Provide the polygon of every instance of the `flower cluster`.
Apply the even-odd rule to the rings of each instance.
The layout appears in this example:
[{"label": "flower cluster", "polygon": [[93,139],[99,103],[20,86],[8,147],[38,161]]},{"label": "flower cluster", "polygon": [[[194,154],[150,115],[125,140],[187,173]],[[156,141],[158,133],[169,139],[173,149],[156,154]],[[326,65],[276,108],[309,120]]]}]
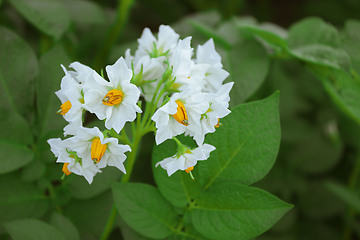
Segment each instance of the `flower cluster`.
[{"label": "flower cluster", "polygon": [[[61,89],[55,93],[62,102],[59,112],[69,124],[64,129],[64,135],[73,135],[65,140],[53,139],[48,140],[52,151],[63,165],[63,171],[66,176],[72,172],[78,175],[82,175],[91,183],[94,175],[107,165],[116,167],[125,173],[124,162],[126,158],[125,152],[136,151],[136,144],[144,134],[150,131],[155,131],[155,144],[160,144],[168,139],[174,139],[178,145],[178,152],[173,156],[165,159],[156,164],[166,169],[169,176],[178,170],[183,170],[190,172],[199,160],[206,160],[215,147],[204,143],[205,134],[214,132],[221,124],[219,120],[229,114],[229,93],[234,83],[223,84],[228,74],[222,67],[220,55],[216,52],[213,39],[197,47],[196,58],[193,58],[194,52],[190,45],[191,37],[180,39],[178,34],[169,26],[160,25],[157,39],[147,27],[138,41],[139,45],[133,56],[129,49],[125,52],[125,58],[121,57],[116,63],[105,68],[108,80],[89,67],[76,62],[68,66],[73,70],[68,70],[62,66],[65,74],[61,82]],[[86,111],[95,114],[99,120],[105,120],[105,130],[101,132],[98,128],[87,128],[83,126],[83,116]],[[181,134],[191,136],[199,147],[192,149],[183,144],[175,137]],[[133,142],[127,136],[123,126],[129,121],[133,126]],[[146,102],[143,113],[141,107],[142,100]],[[137,117],[136,127],[134,121]],[[119,144],[119,139],[123,144]]]}]

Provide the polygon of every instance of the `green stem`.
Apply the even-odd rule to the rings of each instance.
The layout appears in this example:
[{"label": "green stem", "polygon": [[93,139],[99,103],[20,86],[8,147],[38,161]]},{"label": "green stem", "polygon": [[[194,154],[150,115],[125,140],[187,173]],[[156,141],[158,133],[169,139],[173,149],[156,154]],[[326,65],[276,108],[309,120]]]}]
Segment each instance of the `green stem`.
[{"label": "green stem", "polygon": [[[350,190],[354,190],[356,188],[358,181],[360,173],[360,152],[359,152],[356,159],[355,166],[353,169],[349,178],[349,181],[348,186]],[[352,226],[349,224],[345,224],[344,232],[343,236],[343,240],[350,240],[352,236]],[[348,212],[347,210],[346,220],[348,221],[344,221],[349,223],[355,218],[356,212],[352,207],[349,207]]]},{"label": "green stem", "polygon": [[112,230],[114,223],[116,219],[117,214],[117,210],[115,205],[113,205],[107,223],[103,232],[100,239],[102,240],[106,240],[110,234]]},{"label": "green stem", "polygon": [[[133,141],[130,145],[132,150],[128,156],[126,166],[127,173],[122,176],[121,182],[124,183],[128,182],[130,179],[131,174],[133,170],[134,165],[136,158],[138,147],[140,142],[143,135],[141,129],[140,130],[138,126],[136,133],[132,136],[134,137]],[[117,210],[115,205],[114,203],[111,212],[104,230],[102,234],[100,239],[103,240],[109,239],[108,238],[113,228],[114,223],[116,219],[117,214]]]},{"label": "green stem", "polygon": [[184,145],[175,137],[171,138],[177,143],[178,147],[180,147]]},{"label": "green stem", "polygon": [[[167,92],[164,89],[160,90],[163,83],[167,81],[168,79],[167,75],[165,73],[162,78],[159,82],[156,88],[153,96],[151,102],[146,104],[146,107],[145,112],[143,116],[143,121],[141,127],[148,125],[148,122],[151,121],[151,117],[154,111],[153,109],[155,108],[155,110],[156,110],[158,102],[160,98],[164,93],[164,91]],[[159,90],[160,92],[159,94]]]},{"label": "green stem", "polygon": [[121,34],[127,21],[131,6],[132,6],[134,1],[132,0],[118,0],[117,13],[115,22],[109,30],[107,34],[107,36],[103,44],[101,49],[95,57],[94,64],[93,63],[94,68],[98,70],[101,69],[106,59],[106,58],[112,47],[114,45]]}]

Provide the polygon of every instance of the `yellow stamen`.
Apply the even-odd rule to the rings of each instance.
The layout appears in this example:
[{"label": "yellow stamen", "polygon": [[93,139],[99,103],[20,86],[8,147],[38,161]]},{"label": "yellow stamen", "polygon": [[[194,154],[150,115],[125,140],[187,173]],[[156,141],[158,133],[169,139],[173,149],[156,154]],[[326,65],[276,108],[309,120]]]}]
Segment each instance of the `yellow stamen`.
[{"label": "yellow stamen", "polygon": [[70,101],[68,101],[64,102],[60,107],[60,110],[58,112],[59,114],[64,115],[70,110],[71,106],[72,106]]},{"label": "yellow stamen", "polygon": [[109,106],[113,106],[121,103],[123,98],[123,92],[120,90],[117,89],[113,89],[109,91],[102,100],[102,103],[105,105]]},{"label": "yellow stamen", "polygon": [[71,173],[68,168],[69,163],[64,163],[63,166],[62,170],[66,175],[70,175]]},{"label": "yellow stamen", "polygon": [[218,117],[218,123],[213,127],[216,127],[217,128],[221,126],[220,119]]},{"label": "yellow stamen", "polygon": [[92,141],[91,148],[91,157],[95,164],[99,162],[103,156],[107,148],[107,145],[105,144],[101,144],[101,142],[99,138],[97,137]]},{"label": "yellow stamen", "polygon": [[192,167],[190,167],[184,170],[188,173],[189,173],[194,169],[193,165]]},{"label": "yellow stamen", "polygon": [[175,119],[175,120],[184,125],[187,126],[189,125],[188,120],[187,112],[186,111],[185,107],[181,101],[179,100],[174,101],[176,102],[178,106],[177,109],[177,113],[176,113],[173,115],[172,115]]}]

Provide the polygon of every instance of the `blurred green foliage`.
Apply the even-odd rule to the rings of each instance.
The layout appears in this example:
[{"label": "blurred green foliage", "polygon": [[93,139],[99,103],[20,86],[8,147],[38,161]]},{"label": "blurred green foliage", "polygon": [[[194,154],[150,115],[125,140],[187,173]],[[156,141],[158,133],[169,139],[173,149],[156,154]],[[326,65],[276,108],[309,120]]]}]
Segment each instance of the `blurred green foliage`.
[{"label": "blurred green foliage", "polygon": [[[287,1],[283,0],[268,1],[264,0],[245,1],[193,0],[181,1],[169,0],[139,1],[41,0],[0,0],[0,150],[2,154],[0,173],[0,239],[26,239],[22,234],[29,234],[41,228],[45,235],[35,237],[51,236],[56,239],[98,239],[104,229],[113,201],[110,185],[121,177],[117,171],[108,168],[89,186],[83,178],[71,175],[60,183],[61,166],[56,164],[46,140],[53,137],[61,137],[65,121],[55,113],[60,104],[54,93],[58,89],[63,74],[59,64],[66,66],[73,61],[79,61],[99,70],[123,55],[126,48],[134,48],[143,28],[148,27],[156,31],[160,24],[170,24],[183,37],[192,35],[193,48],[212,37],[223,60],[224,68],[231,74],[227,81],[236,82],[231,93],[231,106],[267,97],[275,91],[280,90],[281,145],[276,163],[267,176],[254,185],[265,189],[296,206],[270,230],[257,239],[330,239],[360,239],[359,224],[360,148],[360,49],[358,45],[360,38],[360,2],[356,0]],[[139,156],[131,180],[154,184],[151,159],[153,136],[146,136],[142,143]],[[110,239],[148,239],[133,230],[118,216]],[[92,125],[92,116],[87,116],[87,124]],[[17,232],[21,225],[27,232]]]}]

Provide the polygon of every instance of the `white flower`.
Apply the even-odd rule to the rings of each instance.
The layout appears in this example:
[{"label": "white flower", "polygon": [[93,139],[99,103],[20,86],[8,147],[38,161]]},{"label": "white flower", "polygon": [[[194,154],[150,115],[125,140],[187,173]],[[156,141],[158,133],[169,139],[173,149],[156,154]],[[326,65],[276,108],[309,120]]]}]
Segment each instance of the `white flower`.
[{"label": "white flower", "polygon": [[224,80],[228,77],[229,73],[222,68],[221,60],[221,56],[216,52],[213,40],[209,39],[204,45],[199,45],[197,49],[196,56],[196,64],[203,64],[207,65],[207,68],[204,80],[205,82],[203,91],[206,92],[215,93],[221,86]]},{"label": "white flower", "polygon": [[106,119],[105,123],[105,127],[109,129],[113,128],[118,134],[127,121],[133,121],[136,117],[136,112],[141,113],[141,109],[136,105],[140,95],[140,92],[136,86],[130,83],[132,76],[132,71],[127,66],[125,61],[122,57],[113,65],[106,67],[106,71],[110,81],[107,81],[100,76],[95,71],[85,84],[85,94],[84,99],[85,101],[84,108],[93,113],[101,120]]},{"label": "white flower", "polygon": [[198,161],[205,160],[210,156],[210,152],[211,152],[216,149],[215,148],[214,146],[208,144],[204,144],[200,146],[199,147],[192,150],[189,149],[180,155],[178,154],[173,155],[175,156],[169,157],[157,163],[156,164],[156,168],[159,164],[163,169],[167,170],[168,176],[170,176],[175,172],[178,170],[184,170],[188,172],[191,171]]},{"label": "white flower", "polygon": [[142,90],[142,93],[146,101],[150,102],[152,98],[155,91],[156,87],[162,76],[166,68],[165,61],[165,56],[161,56],[156,58],[152,58],[148,55],[145,55],[140,58],[135,58],[130,55],[130,49],[127,49],[125,55],[125,60],[129,68],[133,68],[134,75],[141,74],[141,79],[140,86]]},{"label": "white flower", "polygon": [[139,45],[138,49],[135,54],[135,58],[140,58],[146,55],[150,55],[153,59],[154,58],[171,54],[175,48],[177,44],[179,39],[179,35],[169,26],[164,25],[160,25],[157,40],[152,34],[150,29],[145,28],[141,36],[138,40]]},{"label": "white flower", "polygon": [[211,98],[208,110],[201,116],[200,123],[200,127],[195,129],[190,127],[188,130],[189,135],[194,137],[194,139],[198,145],[202,144],[204,142],[204,138],[207,133],[215,132],[215,128],[219,126],[220,119],[228,115],[231,111],[228,109],[230,100],[229,93],[234,83],[230,82],[221,86],[215,94],[208,94],[213,97]]},{"label": "white flower", "polygon": [[135,75],[142,73],[142,81],[141,87],[142,93],[146,101],[150,101],[155,93],[155,90],[167,67],[167,58],[173,55],[174,50],[178,48],[179,36],[171,27],[162,24],[159,28],[158,36],[156,39],[148,28],[145,28],[141,36],[138,40],[139,46],[135,53],[134,57],[131,56],[129,50],[126,51],[125,56],[126,61],[129,67],[133,69]]},{"label": "white flower", "polygon": [[64,174],[68,175],[72,173],[82,176],[84,176],[87,181],[91,184],[93,179],[97,172],[101,172],[98,167],[95,166],[90,159],[83,159],[77,155],[77,150],[71,143],[71,138],[67,139],[63,141],[58,138],[56,139],[49,139],[48,142],[51,147],[51,150],[57,158],[57,163],[63,163],[63,170]]},{"label": "white flower", "polygon": [[186,38],[178,41],[178,43],[172,54],[169,58],[169,64],[173,70],[172,76],[175,80],[173,88],[179,90],[185,90],[188,88],[197,88],[202,86],[200,84],[204,77],[206,69],[202,70],[199,66],[194,63],[191,58],[194,50],[190,47],[191,37]]},{"label": "white flower", "polygon": [[200,128],[200,121],[201,115],[205,113],[208,110],[211,97],[209,94],[200,93],[199,89],[189,89],[183,92],[176,93],[170,98],[168,102],[157,110],[151,118],[156,124],[157,129],[155,138],[156,144],[160,144],[164,141],[187,131],[187,128],[191,126],[192,129]]},{"label": "white flower", "polygon": [[66,75],[62,78],[60,91],[54,92],[62,102],[59,112],[69,124],[64,128],[64,136],[69,134],[74,135],[78,127],[82,126],[82,118],[83,106],[84,100],[82,92],[83,84],[89,77],[92,73],[94,71],[90,68],[77,62],[75,62],[68,66],[72,68],[76,71],[69,71],[62,65],[61,65],[65,74]]},{"label": "white flower", "polygon": [[89,159],[99,168],[103,168],[107,166],[115,166],[125,174],[126,172],[125,168],[123,164],[126,158],[125,152],[131,151],[131,148],[127,145],[118,144],[118,139],[114,138],[104,138],[104,136],[98,128],[94,127],[95,128],[80,128],[75,136],[70,140],[74,148],[76,148],[78,155],[84,159]]}]

